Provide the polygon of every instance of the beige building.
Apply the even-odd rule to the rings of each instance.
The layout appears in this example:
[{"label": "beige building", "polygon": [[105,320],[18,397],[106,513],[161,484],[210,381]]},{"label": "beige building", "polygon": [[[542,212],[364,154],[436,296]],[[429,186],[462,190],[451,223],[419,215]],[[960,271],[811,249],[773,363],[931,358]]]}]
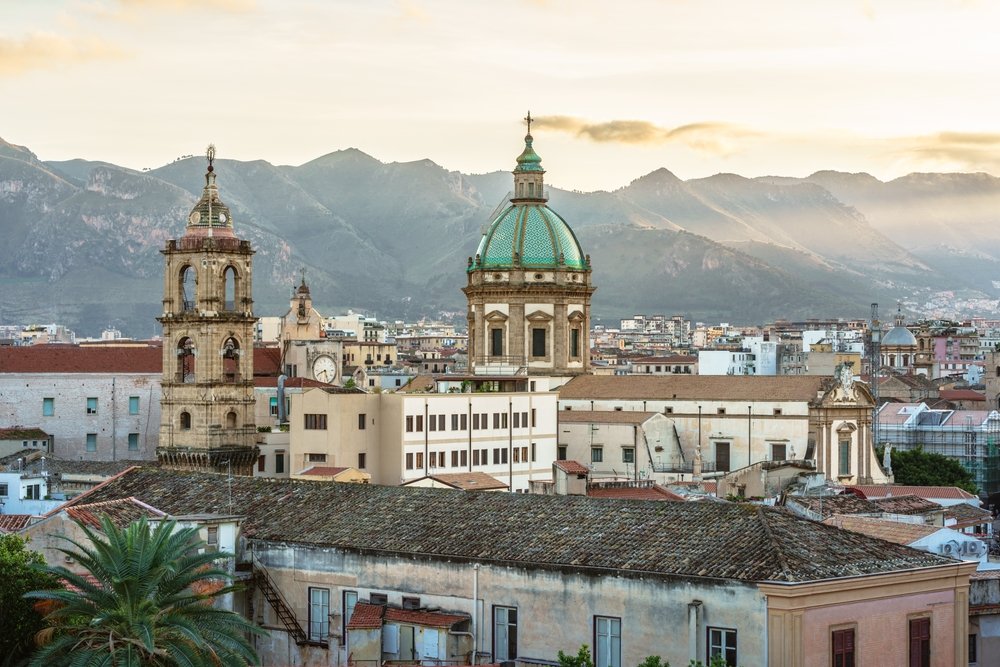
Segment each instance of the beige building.
[{"label": "beige building", "polygon": [[395,485],[443,473],[484,472],[509,485],[513,491],[527,491],[529,479],[549,476],[551,464],[556,455],[556,417],[557,395],[552,392],[416,393],[348,394],[313,388],[291,398],[290,448],[291,468],[298,471],[311,465],[350,466],[371,474],[373,483]]},{"label": "beige building", "polygon": [[560,410],[647,412],[658,412],[674,422],[683,456],[680,460],[658,460],[639,446],[636,451],[639,475],[694,473],[697,466],[704,475],[728,472],[760,461],[815,460],[818,471],[841,483],[855,483],[859,480],[887,481],[872,449],[871,420],[873,402],[866,385],[854,382],[849,368],[836,379],[809,376],[745,377],[683,376],[646,377],[636,376],[580,376],[560,388]]},{"label": "beige building", "polygon": [[310,290],[303,275],[302,281],[293,294],[290,303],[290,308],[282,318],[281,334],[279,342],[282,356],[281,370],[288,378],[305,378],[329,384],[341,384],[343,380],[343,370],[346,360],[343,339],[326,338],[323,318],[313,306]]},{"label": "beige building", "polygon": [[257,457],[253,383],[254,371],[253,343],[256,318],[253,313],[252,286],[252,249],[249,241],[236,238],[229,208],[220,200],[213,166],[214,148],[209,150],[209,163],[203,195],[189,215],[184,236],[167,241],[165,248],[164,294],[162,315],[157,319],[163,326],[161,421],[157,457],[163,465],[209,470],[231,470],[238,474],[249,474]]}]

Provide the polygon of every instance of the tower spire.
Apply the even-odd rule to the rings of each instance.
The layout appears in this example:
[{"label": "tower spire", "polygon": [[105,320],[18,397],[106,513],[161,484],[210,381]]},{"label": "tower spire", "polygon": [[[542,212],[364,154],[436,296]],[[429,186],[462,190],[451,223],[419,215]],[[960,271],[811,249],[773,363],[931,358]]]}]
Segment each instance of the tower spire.
[{"label": "tower spire", "polygon": [[526,121],[527,127],[527,133],[529,137],[531,133],[531,124],[533,120],[530,113],[530,109],[527,113],[526,117],[523,119]]}]

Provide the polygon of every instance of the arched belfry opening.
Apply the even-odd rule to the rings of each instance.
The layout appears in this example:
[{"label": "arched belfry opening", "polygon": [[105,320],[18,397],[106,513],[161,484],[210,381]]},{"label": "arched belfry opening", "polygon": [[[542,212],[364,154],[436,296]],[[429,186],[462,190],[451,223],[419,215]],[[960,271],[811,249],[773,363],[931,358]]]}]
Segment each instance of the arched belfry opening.
[{"label": "arched belfry opening", "polygon": [[221,199],[216,181],[214,147],[209,147],[203,194],[189,213],[183,236],[167,241],[162,251],[166,261],[162,315],[158,319],[164,330],[160,439],[157,456],[163,466],[251,475],[258,455],[254,422],[253,352],[252,343],[256,319],[252,312],[252,259],[254,252],[249,242],[236,236],[230,210]]}]

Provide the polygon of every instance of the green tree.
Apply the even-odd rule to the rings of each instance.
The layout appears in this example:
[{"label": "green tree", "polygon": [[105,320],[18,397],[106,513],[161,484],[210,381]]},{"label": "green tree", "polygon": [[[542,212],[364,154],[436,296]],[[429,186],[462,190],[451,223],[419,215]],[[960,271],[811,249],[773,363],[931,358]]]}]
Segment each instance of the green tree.
[{"label": "green tree", "polygon": [[233,591],[230,574],[213,564],[226,554],[197,552],[205,544],[197,538],[196,527],[178,529],[173,521],[160,522],[154,529],[144,519],[119,529],[105,515],[99,531],[79,523],[90,544],[83,544],[66,538],[75,548],[60,549],[87,571],[82,576],[60,566],[44,568],[67,583],[67,589],[34,591],[26,597],[51,601],[55,607],[46,617],[49,626],[38,634],[39,649],[32,658],[31,666],[72,665],[158,666],[163,665],[213,665],[240,666],[260,663],[247,635],[265,633],[235,612],[214,607],[211,602],[219,595]]},{"label": "green tree", "polygon": [[[974,481],[973,475],[958,462],[941,454],[926,452],[919,446],[912,450],[892,450],[891,455],[891,465],[896,483],[909,485],[928,486],[956,486],[974,494],[979,491]],[[881,448],[877,453],[880,460],[884,454]]]},{"label": "green tree", "polygon": [[42,615],[33,608],[33,603],[24,597],[27,592],[41,588],[55,588],[59,581],[53,576],[39,569],[45,563],[42,555],[26,548],[26,541],[17,534],[0,534],[0,659],[7,664],[16,664],[28,658],[33,648],[32,637],[45,626]]},{"label": "green tree", "polygon": [[561,651],[558,654],[558,661],[561,667],[594,667],[594,665],[588,645],[582,644],[575,656],[566,654]]}]

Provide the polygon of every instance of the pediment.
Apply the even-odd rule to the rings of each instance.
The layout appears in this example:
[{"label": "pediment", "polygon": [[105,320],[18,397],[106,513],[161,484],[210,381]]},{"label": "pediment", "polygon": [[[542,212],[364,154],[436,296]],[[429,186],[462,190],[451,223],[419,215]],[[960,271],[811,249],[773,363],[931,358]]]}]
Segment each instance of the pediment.
[{"label": "pediment", "polygon": [[485,320],[492,323],[498,323],[505,322],[509,319],[508,315],[498,310],[494,310],[485,315]]},{"label": "pediment", "polygon": [[526,319],[531,322],[545,322],[553,320],[553,316],[540,310],[537,310],[526,316]]},{"label": "pediment", "polygon": [[568,321],[575,323],[581,323],[585,321],[585,317],[583,313],[579,310],[575,310],[568,314]]}]

